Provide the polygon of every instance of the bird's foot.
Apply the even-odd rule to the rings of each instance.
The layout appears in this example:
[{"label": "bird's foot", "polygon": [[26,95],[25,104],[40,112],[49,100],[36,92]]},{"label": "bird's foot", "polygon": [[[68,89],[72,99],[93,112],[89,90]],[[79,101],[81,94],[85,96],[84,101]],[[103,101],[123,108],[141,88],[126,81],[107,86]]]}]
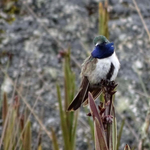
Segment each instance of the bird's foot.
[{"label": "bird's foot", "polygon": [[106,80],[102,79],[100,83],[101,85],[106,86],[112,86],[116,83],[113,81],[112,81],[105,79]]},{"label": "bird's foot", "polygon": [[105,81],[103,78],[99,84],[104,87],[112,89],[114,89],[118,84],[115,83],[115,81],[111,81],[106,79]]}]

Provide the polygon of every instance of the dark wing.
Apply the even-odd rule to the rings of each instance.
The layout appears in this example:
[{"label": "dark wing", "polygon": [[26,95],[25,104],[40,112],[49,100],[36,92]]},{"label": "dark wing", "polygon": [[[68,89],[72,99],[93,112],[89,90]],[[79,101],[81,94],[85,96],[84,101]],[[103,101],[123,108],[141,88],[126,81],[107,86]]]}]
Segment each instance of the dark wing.
[{"label": "dark wing", "polygon": [[89,87],[89,82],[87,77],[85,76],[84,76],[81,83],[79,92],[77,94],[68,108],[68,111],[74,111],[78,109],[84,101],[86,96],[87,96]]},{"label": "dark wing", "polygon": [[95,65],[97,61],[97,59],[92,57],[93,56],[89,56],[84,62],[82,65],[82,69],[81,73],[82,77],[82,81],[81,83],[79,92],[77,94],[68,108],[68,111],[74,111],[78,109],[81,105],[83,102],[85,106],[87,104],[88,104],[88,92],[89,90],[92,94],[95,100],[100,94],[101,90],[101,88],[99,87],[95,87],[91,86],[86,75],[87,72],[92,72],[95,67]]},{"label": "dark wing", "polygon": [[[90,87],[88,91],[92,93],[91,94],[93,95],[94,101],[101,93],[101,87]],[[88,103],[88,92],[86,96],[87,97],[85,97],[83,105],[86,106]]]}]

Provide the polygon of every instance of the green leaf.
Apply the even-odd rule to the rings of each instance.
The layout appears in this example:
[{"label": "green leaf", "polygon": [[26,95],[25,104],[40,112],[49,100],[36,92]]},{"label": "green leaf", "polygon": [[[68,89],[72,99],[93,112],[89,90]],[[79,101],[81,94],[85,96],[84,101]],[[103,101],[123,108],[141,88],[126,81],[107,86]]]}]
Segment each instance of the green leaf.
[{"label": "green leaf", "polygon": [[57,138],[55,133],[52,127],[51,129],[52,137],[53,149],[55,150],[59,150],[59,148]]},{"label": "green leaf", "polygon": [[3,125],[4,125],[7,114],[8,110],[7,98],[7,94],[4,92],[3,96],[3,100],[2,113]]},{"label": "green leaf", "polygon": [[99,24],[98,29],[99,27],[99,34],[101,35],[105,35],[103,36],[107,37],[107,40],[109,38],[108,25],[109,18],[109,14],[107,10],[108,8],[108,4],[106,1],[104,6],[102,2],[100,2],[99,5]]},{"label": "green leaf", "polygon": [[41,143],[38,147],[38,150],[42,150],[42,148]]},{"label": "green leaf", "polygon": [[120,142],[123,129],[125,123],[125,119],[123,119],[121,125],[119,132],[117,143],[117,150],[119,150]]},{"label": "green leaf", "polygon": [[14,130],[15,131],[14,129],[16,120],[17,113],[16,115],[16,109],[15,111],[11,105],[12,109],[12,111],[11,109],[8,115],[9,115],[8,121],[6,125],[7,126],[5,130],[4,143],[4,149],[12,149],[12,146],[15,144],[11,142],[13,141],[12,140],[16,137],[15,136],[14,132],[15,134]]},{"label": "green leaf", "polygon": [[78,111],[77,111],[74,117],[75,118],[74,123],[73,129],[72,132],[72,147],[74,150],[75,146],[76,134],[77,125],[78,121]]},{"label": "green leaf", "polygon": [[30,121],[28,121],[24,131],[23,145],[23,146],[25,149],[26,150],[31,150],[31,125]]},{"label": "green leaf", "polygon": [[112,146],[113,150],[116,150],[117,144],[117,121],[116,120],[114,107],[112,107],[113,109],[112,108],[113,119],[114,117],[112,124]]},{"label": "green leaf", "polygon": [[[88,123],[90,127],[92,135],[91,134],[93,141],[95,141],[94,136],[94,125],[91,117],[88,117]],[[87,114],[88,112],[88,111],[87,107],[84,107],[84,109],[86,112]]]},{"label": "green leaf", "polygon": [[59,110],[61,121],[61,127],[63,136],[64,144],[64,149],[74,150],[75,148],[76,131],[78,118],[78,111],[77,113],[73,112],[67,112],[67,109],[72,100],[73,100],[75,91],[75,75],[72,71],[70,65],[70,49],[69,47],[67,51],[64,51],[64,60],[63,64],[64,78],[64,95],[65,95],[64,99],[64,103],[62,103],[62,100],[61,95],[60,88],[57,84],[57,93],[59,106]]},{"label": "green leaf", "polygon": [[61,122],[61,125],[63,137],[65,149],[69,149],[69,141],[68,132],[68,128],[66,122],[66,118],[65,113],[62,106],[62,101],[60,91],[60,86],[59,88],[58,83],[56,87],[57,87],[57,93],[59,105],[59,110]]}]

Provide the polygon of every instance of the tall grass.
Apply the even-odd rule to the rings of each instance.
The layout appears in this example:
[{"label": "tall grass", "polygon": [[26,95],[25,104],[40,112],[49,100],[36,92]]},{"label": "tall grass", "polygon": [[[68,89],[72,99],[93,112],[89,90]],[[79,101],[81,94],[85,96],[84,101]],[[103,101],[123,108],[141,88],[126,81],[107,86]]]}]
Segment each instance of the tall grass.
[{"label": "tall grass", "polygon": [[101,3],[100,1],[99,6],[98,12],[99,16],[98,20],[99,18],[99,23],[98,30],[100,31],[98,31],[100,35],[104,35],[108,40],[109,38],[109,34],[108,25],[109,17],[108,8],[108,4],[106,0],[103,5],[102,1]]},{"label": "tall grass", "polygon": [[0,144],[1,149],[3,146],[3,150],[31,150],[31,136],[31,124],[29,119],[27,119],[27,114],[25,111],[24,114],[20,114],[19,110],[20,106],[20,102],[18,97],[15,97],[12,103],[10,104],[8,104],[7,95],[8,94],[4,93],[3,96],[2,116],[3,122],[3,127]]},{"label": "tall grass", "polygon": [[[72,113],[67,112],[67,109],[69,105],[74,97],[75,89],[75,74],[71,71],[70,62],[70,49],[66,50],[68,51],[63,52],[63,55],[62,53],[64,59],[63,63],[64,81],[64,91],[61,90],[59,85],[57,83],[57,93],[59,105],[59,111],[60,115],[61,123],[62,134],[64,142],[64,149],[67,150],[74,150],[75,148],[76,135],[76,131],[78,115],[78,111],[76,112],[70,112]],[[62,98],[61,93],[64,92],[64,98]]]}]

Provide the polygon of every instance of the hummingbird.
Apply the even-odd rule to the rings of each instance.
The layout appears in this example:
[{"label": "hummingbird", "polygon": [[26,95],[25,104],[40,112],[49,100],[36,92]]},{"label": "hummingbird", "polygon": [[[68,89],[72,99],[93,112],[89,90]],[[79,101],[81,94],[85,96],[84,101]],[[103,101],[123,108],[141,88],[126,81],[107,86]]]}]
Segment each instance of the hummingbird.
[{"label": "hummingbird", "polygon": [[116,79],[118,72],[120,68],[120,63],[118,59],[114,50],[114,43],[108,41],[108,40],[105,36],[101,35],[99,36],[94,38],[94,44],[95,46],[93,51],[92,51],[90,56],[86,58],[82,65],[81,70],[81,82],[80,87],[78,92],[71,103],[68,108],[68,111],[74,111],[78,109],[82,104],[85,105],[89,104],[88,103],[88,92],[92,92],[90,93],[92,94],[94,99],[95,99],[100,95],[102,90],[102,86],[100,84],[102,80],[110,81],[114,81]]}]

